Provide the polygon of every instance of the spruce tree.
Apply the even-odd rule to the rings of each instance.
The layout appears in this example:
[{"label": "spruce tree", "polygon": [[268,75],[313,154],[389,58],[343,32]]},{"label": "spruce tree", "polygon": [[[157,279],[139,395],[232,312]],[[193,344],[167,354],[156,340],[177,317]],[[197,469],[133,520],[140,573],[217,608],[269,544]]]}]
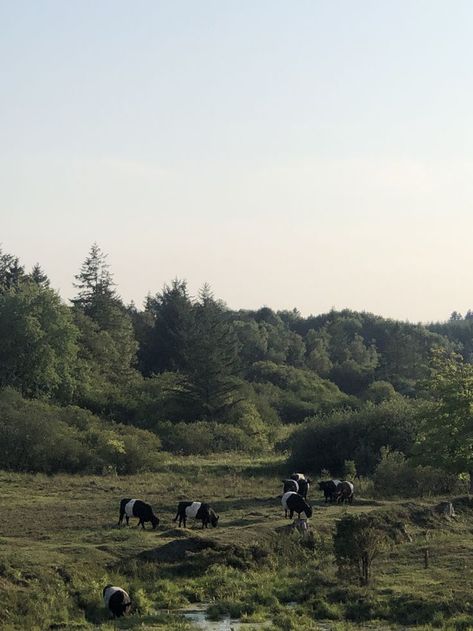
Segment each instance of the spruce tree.
[{"label": "spruce tree", "polygon": [[74,305],[80,308],[83,312],[94,320],[99,324],[105,324],[107,318],[110,305],[116,302],[117,298],[114,287],[113,276],[109,270],[109,266],[106,260],[107,255],[102,252],[96,242],[91,247],[89,254],[82,265],[79,274],[75,275],[76,283],[72,284],[79,290],[78,294],[73,300]]},{"label": "spruce tree", "polygon": [[19,263],[19,259],[15,256],[10,254],[5,253],[4,254],[0,246],[0,293],[12,289],[18,289],[21,282],[25,278],[24,267]]},{"label": "spruce tree", "polygon": [[191,334],[186,345],[184,371],[187,378],[183,388],[198,417],[217,419],[225,414],[228,409],[240,400],[240,381],[238,377],[238,342],[230,320],[229,314],[222,303],[215,300],[208,285],[204,285],[193,308],[193,325]]},{"label": "spruce tree", "polygon": [[50,286],[50,282],[48,277],[42,269],[38,262],[33,267],[33,268],[29,277],[31,280],[39,286],[44,288]]},{"label": "spruce tree", "polygon": [[162,291],[153,297],[148,297],[145,306],[145,313],[151,316],[152,325],[144,336],[143,342],[140,352],[140,363],[143,367],[145,374],[149,375],[166,371],[183,371],[185,367],[185,353],[191,333],[193,314],[193,305],[188,293],[186,281],[174,279],[170,286],[165,285]]}]

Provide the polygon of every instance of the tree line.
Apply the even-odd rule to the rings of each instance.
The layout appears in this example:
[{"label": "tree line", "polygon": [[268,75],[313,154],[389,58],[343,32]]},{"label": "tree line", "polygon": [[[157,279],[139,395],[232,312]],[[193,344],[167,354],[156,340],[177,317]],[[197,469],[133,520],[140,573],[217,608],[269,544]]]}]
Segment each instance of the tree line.
[{"label": "tree line", "polygon": [[[348,459],[355,461],[360,472],[371,474],[380,461],[383,446],[410,456],[418,445],[423,405],[432,405],[435,398],[433,371],[438,375],[450,361],[468,368],[473,358],[473,318],[469,311],[464,318],[455,311],[448,322],[425,325],[400,322],[366,313],[343,310],[305,318],[297,311],[275,311],[266,306],[256,310],[232,310],[212,294],[211,288],[204,284],[196,297],[191,296],[185,280],[175,279],[154,294],[149,294],[141,309],[120,299],[105,253],[94,243],[74,279],[75,297],[66,305],[38,264],[28,273],[17,256],[0,251],[0,390],[9,393],[9,410],[22,405],[11,403],[11,389],[31,404],[56,406],[61,423],[68,423],[64,409],[81,409],[92,415],[96,430],[101,422],[148,432],[150,444],[181,453],[205,453],[216,450],[260,451],[278,446],[289,449],[301,461],[304,449],[310,452],[310,467],[331,469],[336,474]],[[0,419],[5,437],[15,424],[6,412]],[[323,445],[340,445],[334,457],[333,450],[319,448]],[[107,459],[98,459],[94,467],[107,466]]]}]

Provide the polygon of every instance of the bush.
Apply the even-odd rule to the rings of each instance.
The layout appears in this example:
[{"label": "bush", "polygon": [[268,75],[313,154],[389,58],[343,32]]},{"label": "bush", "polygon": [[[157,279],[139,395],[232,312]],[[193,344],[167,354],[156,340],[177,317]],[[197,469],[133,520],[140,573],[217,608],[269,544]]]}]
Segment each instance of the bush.
[{"label": "bush", "polygon": [[169,421],[162,422],[157,425],[156,430],[161,439],[165,449],[174,453],[206,455],[217,452],[228,452],[232,451],[254,453],[267,450],[272,442],[271,429],[264,424],[257,410],[253,404],[246,402],[242,402],[229,412],[223,422],[207,421],[199,421],[190,423],[184,422],[173,423]]},{"label": "bush", "polygon": [[427,495],[437,495],[453,492],[459,483],[458,477],[436,468],[427,466],[413,466],[400,451],[392,451],[384,446],[381,450],[381,460],[377,466],[373,478],[375,493],[386,497],[393,496],[415,497]]},{"label": "bush", "polygon": [[347,515],[337,522],[336,531],[333,537],[334,541],[334,549],[336,560],[340,573],[348,572],[357,576],[362,586],[370,583],[372,562],[380,553],[387,543],[387,534],[375,515],[364,515]]},{"label": "bush", "polygon": [[157,464],[157,457],[161,445],[158,437],[149,432],[135,428],[103,421],[89,412],[75,407],[60,408],[44,402],[25,400],[17,391],[7,388],[0,391],[0,460],[3,469],[16,471],[52,473],[60,472],[75,473],[102,473],[104,469],[126,474],[154,468]]},{"label": "bush", "polygon": [[300,423],[307,417],[323,411],[328,411],[351,403],[351,399],[340,391],[336,385],[329,381],[321,378],[311,371],[284,365],[279,365],[270,361],[261,361],[253,364],[250,375],[256,391],[264,392],[272,407],[276,409],[279,417],[285,422],[292,423]]},{"label": "bush", "polygon": [[399,398],[376,405],[369,403],[359,411],[350,410],[340,411],[325,417],[317,417],[304,424],[289,437],[286,445],[291,451],[289,467],[298,467],[317,473],[326,468],[332,475],[343,476],[345,461],[354,461],[357,473],[361,475],[371,475],[380,460],[380,449],[387,445],[406,454],[412,449],[416,435],[416,420],[420,403]]}]

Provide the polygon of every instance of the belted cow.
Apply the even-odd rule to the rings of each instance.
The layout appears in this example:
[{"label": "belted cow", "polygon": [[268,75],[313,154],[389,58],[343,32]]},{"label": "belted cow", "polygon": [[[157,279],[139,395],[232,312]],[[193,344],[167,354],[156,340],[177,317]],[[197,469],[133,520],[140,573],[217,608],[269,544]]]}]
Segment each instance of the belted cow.
[{"label": "belted cow", "polygon": [[176,521],[179,517],[179,526],[180,528],[182,523],[185,529],[186,525],[186,520],[192,518],[202,521],[202,528],[207,528],[210,523],[215,528],[218,524],[219,517],[209,505],[205,503],[197,502],[184,501],[178,503],[177,513],[173,521]]},{"label": "belted cow", "polygon": [[290,491],[297,492],[299,491],[299,486],[298,482],[292,479],[285,479],[287,480],[283,480],[283,494]]},{"label": "belted cow", "polygon": [[338,485],[336,495],[338,503],[348,502],[349,504],[353,504],[354,490],[354,486],[351,482],[347,481],[343,481]]},{"label": "belted cow", "polygon": [[119,587],[108,585],[103,589],[103,597],[105,605],[109,610],[113,617],[120,617],[128,613],[131,607],[131,601],[130,597],[126,591]]},{"label": "belted cow", "polygon": [[143,530],[145,528],[144,523],[147,522],[151,522],[154,530],[159,525],[159,518],[154,513],[150,505],[138,499],[130,499],[126,498],[121,500],[120,505],[119,521],[117,525],[120,525],[125,517],[127,526],[129,523],[129,517],[138,517],[139,521],[137,525],[141,525]]},{"label": "belted cow", "polygon": [[307,499],[308,492],[310,487],[311,480],[302,473],[293,473],[290,477],[290,479],[296,481],[298,485],[297,492],[305,499]]},{"label": "belted cow", "polygon": [[285,511],[285,516],[286,518],[289,510],[289,518],[292,519],[295,512],[298,514],[300,520],[302,514],[306,519],[312,517],[312,508],[299,494],[295,492],[290,491],[283,494],[281,502],[283,507]]},{"label": "belted cow", "polygon": [[330,480],[326,481],[319,481],[319,489],[323,491],[325,499],[325,504],[329,501],[333,501],[337,499],[337,489],[341,482],[340,480]]}]

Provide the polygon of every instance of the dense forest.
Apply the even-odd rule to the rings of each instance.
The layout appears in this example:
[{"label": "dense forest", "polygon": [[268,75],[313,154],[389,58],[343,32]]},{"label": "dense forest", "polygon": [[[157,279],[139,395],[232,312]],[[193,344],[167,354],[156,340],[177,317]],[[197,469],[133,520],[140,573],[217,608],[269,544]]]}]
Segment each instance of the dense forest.
[{"label": "dense forest", "polygon": [[[447,322],[424,325],[401,322],[366,313],[343,310],[305,318],[296,310],[276,312],[265,306],[256,311],[228,309],[205,284],[196,297],[191,296],[185,280],[175,279],[155,294],[149,294],[142,309],[122,303],[104,254],[95,243],[74,279],[76,296],[66,305],[38,264],[28,273],[17,256],[0,251],[0,462],[3,469],[25,471],[116,472],[127,473],[153,469],[163,451],[185,454],[237,451],[251,453],[286,449],[295,463],[314,472],[382,474],[382,467],[394,467],[412,483],[402,464],[407,460],[423,471],[433,464],[456,474],[470,472],[470,419],[472,406],[473,313],[453,313]],[[456,423],[456,442],[445,440],[445,423]]]}]

